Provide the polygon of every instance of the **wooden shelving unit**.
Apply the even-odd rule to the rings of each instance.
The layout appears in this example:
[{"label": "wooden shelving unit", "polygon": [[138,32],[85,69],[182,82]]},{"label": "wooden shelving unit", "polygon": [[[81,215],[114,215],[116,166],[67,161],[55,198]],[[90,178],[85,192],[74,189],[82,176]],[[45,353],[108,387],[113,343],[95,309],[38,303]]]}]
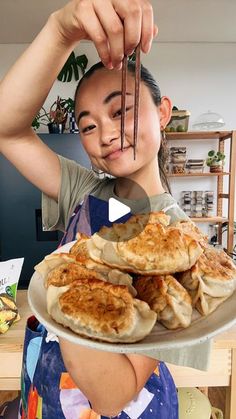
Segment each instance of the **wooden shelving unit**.
[{"label": "wooden shelving unit", "polygon": [[166,137],[171,140],[171,139],[178,140],[206,140],[210,139],[225,140],[231,138],[231,137],[235,131],[189,131],[187,132],[170,132],[166,133]]},{"label": "wooden shelving unit", "polygon": [[204,172],[202,173],[187,173],[169,174],[166,176],[171,177],[201,177],[218,176],[225,176],[231,174],[228,172],[216,173]]},{"label": "wooden shelving unit", "polygon": [[[176,132],[166,133],[166,137],[168,141],[175,140],[187,141],[188,140],[194,141],[215,140],[218,142],[218,151],[224,153],[225,145],[225,139],[230,141],[229,170],[229,172],[215,173],[207,173],[209,172],[189,174],[191,173],[167,175],[170,177],[198,177],[215,176],[217,180],[217,215],[212,217],[191,218],[195,222],[206,222],[219,224],[219,239],[222,243],[222,223],[227,222],[227,251],[232,254],[234,242],[234,215],[235,193],[235,188],[236,184],[235,180],[236,172],[236,131],[200,131],[186,132],[180,133]],[[223,217],[223,199],[228,199],[228,214],[227,218]],[[225,176],[229,176],[228,191],[224,191],[223,178]]]},{"label": "wooden shelving unit", "polygon": [[206,222],[213,223],[221,223],[228,222],[228,218],[224,217],[212,216],[214,217],[192,217],[191,219],[195,222],[201,222],[208,223]]}]

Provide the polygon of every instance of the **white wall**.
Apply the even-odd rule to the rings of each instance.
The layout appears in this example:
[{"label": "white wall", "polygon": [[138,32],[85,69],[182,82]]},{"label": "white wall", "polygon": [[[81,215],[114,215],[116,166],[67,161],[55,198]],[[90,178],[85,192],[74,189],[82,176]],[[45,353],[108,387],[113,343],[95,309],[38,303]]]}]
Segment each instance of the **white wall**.
[{"label": "white wall", "polygon": [[[226,124],[225,129],[236,129],[236,43],[161,43],[155,42],[149,55],[143,55],[142,60],[145,65],[152,71],[159,83],[161,88],[162,94],[168,95],[172,100],[174,104],[180,108],[188,108],[191,113],[190,123],[200,114],[210,109],[218,112],[224,117]],[[27,46],[26,44],[0,44],[0,80],[5,73]],[[57,94],[64,96],[72,96],[75,88],[75,82],[67,83],[63,83],[56,81],[45,103],[47,107],[55,99]],[[85,53],[88,57],[90,66],[98,60],[97,53],[93,46],[89,43],[83,42],[76,54]]]},{"label": "white wall", "polygon": [[[236,43],[161,43],[155,42],[149,56],[143,56],[143,62],[152,72],[160,84],[162,95],[168,95],[179,109],[188,109],[191,113],[190,126],[198,115],[209,110],[215,111],[221,114],[226,122],[225,129],[236,129]],[[179,199],[180,190],[214,190],[216,185],[216,179],[206,178],[196,178],[185,179],[174,179],[174,195]],[[17,44],[1,44],[0,49],[0,79],[27,45]],[[47,109],[59,93],[63,97],[73,96],[76,82],[64,83],[56,81],[45,103]],[[188,153],[189,158],[193,157],[205,158],[208,150],[214,147],[215,142],[207,142],[201,143],[193,142],[189,144]],[[89,61],[89,66],[96,62],[98,58],[95,49],[90,43],[84,42],[76,52],[87,54]]]}]

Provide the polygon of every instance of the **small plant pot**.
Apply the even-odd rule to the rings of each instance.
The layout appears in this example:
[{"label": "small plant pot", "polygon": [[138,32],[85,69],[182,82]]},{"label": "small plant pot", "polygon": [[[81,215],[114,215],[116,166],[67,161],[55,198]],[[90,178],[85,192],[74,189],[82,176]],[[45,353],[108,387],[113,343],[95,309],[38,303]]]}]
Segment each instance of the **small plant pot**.
[{"label": "small plant pot", "polygon": [[65,125],[64,124],[60,124],[52,123],[52,122],[47,124],[48,128],[50,134],[61,134],[63,133],[65,129]]},{"label": "small plant pot", "polygon": [[210,172],[213,173],[221,173],[223,170],[223,165],[221,164],[217,164],[215,165],[211,165],[210,168]]}]

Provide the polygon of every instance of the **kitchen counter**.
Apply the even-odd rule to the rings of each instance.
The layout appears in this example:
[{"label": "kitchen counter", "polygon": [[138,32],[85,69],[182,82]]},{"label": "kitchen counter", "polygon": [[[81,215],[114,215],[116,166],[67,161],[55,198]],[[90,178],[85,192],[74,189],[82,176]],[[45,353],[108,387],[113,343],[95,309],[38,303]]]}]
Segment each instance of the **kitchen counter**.
[{"label": "kitchen counter", "polygon": [[[210,368],[206,373],[195,369],[167,364],[173,376],[177,387],[204,387],[225,386],[227,395],[226,400],[226,406],[225,419],[235,419],[236,410],[236,326],[225,332],[216,336],[213,343],[213,348],[211,356]],[[21,320],[10,327],[7,333],[0,336],[0,390],[20,390],[20,377],[25,326],[26,320],[31,314],[27,301],[27,290],[19,290],[17,293],[17,304],[21,318]]]}]

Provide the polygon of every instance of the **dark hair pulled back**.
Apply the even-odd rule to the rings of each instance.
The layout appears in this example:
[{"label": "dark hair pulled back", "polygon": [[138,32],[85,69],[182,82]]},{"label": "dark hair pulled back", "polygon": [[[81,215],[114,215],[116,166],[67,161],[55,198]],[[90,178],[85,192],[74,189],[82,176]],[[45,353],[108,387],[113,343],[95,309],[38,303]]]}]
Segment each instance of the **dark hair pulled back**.
[{"label": "dark hair pulled back", "polygon": [[[161,134],[162,135],[160,147],[158,154],[158,161],[161,179],[163,186],[166,190],[170,192],[170,186],[167,178],[166,173],[165,167],[167,162],[168,156],[168,149],[164,131],[162,131]],[[147,86],[149,90],[154,103],[157,106],[161,104],[161,92],[159,87],[156,81],[148,69],[141,64],[141,79],[146,86]],[[91,77],[94,72],[105,67],[101,61],[92,66],[83,76],[80,80],[78,84],[75,93],[74,98],[75,102],[81,85],[83,81]],[[130,74],[135,75],[135,63],[129,59],[128,64],[128,70]]]}]

